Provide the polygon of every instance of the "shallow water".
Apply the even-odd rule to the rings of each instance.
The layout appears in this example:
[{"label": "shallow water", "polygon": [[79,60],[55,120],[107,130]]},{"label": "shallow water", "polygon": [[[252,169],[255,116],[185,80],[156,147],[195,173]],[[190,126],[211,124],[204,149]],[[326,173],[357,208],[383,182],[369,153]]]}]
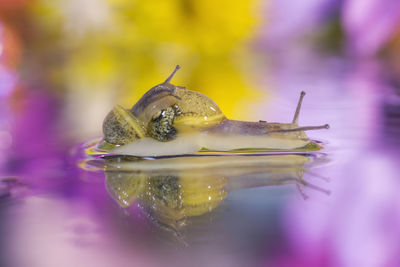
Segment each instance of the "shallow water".
[{"label": "shallow water", "polygon": [[[299,84],[310,85],[301,116],[302,125],[329,123],[332,129],[312,133],[310,136],[324,142],[326,148],[317,152],[238,154],[223,155],[211,153],[187,157],[165,157],[160,159],[124,157],[85,156],[85,150],[81,146],[65,144],[45,136],[46,143],[29,142],[8,152],[1,175],[0,196],[1,266],[171,266],[395,266],[400,263],[397,254],[400,248],[400,198],[398,192],[400,181],[397,109],[395,98],[382,90],[385,86],[381,81],[371,78],[367,68],[345,74],[320,73],[320,78],[311,83],[302,76],[285,79],[285,73],[276,73],[278,88],[286,88],[276,94],[274,100],[259,109],[278,121],[285,121],[291,105],[285,103],[287,96],[293,95],[294,103]],[[359,93],[359,86],[364,86],[364,93]],[[321,85],[324,89],[322,94],[318,89]]]}]

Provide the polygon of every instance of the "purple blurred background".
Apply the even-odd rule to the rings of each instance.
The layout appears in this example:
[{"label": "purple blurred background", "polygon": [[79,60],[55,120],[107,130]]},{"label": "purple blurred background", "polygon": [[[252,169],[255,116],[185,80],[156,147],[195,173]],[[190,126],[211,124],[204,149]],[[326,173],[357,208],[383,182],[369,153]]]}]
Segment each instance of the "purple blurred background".
[{"label": "purple blurred background", "polygon": [[[395,0],[343,0],[267,1],[247,0],[240,3],[186,0],[159,1],[97,0],[84,1],[0,0],[0,266],[212,266],[400,266],[400,198],[397,190],[400,186],[400,2]],[[309,190],[309,198],[304,201],[293,186],[261,187],[232,191],[218,208],[196,220],[187,229],[187,248],[166,241],[138,206],[123,209],[109,196],[105,188],[104,173],[85,170],[78,167],[77,161],[83,157],[80,144],[101,136],[101,121],[114,104],[131,105],[148,89],[164,78],[177,62],[184,67],[176,78],[176,83],[203,92],[213,99],[230,118],[289,122],[300,91],[307,91],[300,120],[302,125],[330,124],[331,130],[313,132],[310,137],[323,141],[329,162],[312,170],[315,174],[331,178],[327,185],[314,176],[305,174],[310,181],[328,188],[333,193],[328,196]]]}]

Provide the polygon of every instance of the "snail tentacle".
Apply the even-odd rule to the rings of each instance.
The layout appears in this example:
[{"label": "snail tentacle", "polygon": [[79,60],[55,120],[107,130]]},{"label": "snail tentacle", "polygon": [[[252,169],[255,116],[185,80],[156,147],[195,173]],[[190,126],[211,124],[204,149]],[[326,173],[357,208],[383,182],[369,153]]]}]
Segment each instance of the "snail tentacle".
[{"label": "snail tentacle", "polygon": [[176,65],[175,69],[174,70],[164,82],[165,83],[169,83],[179,69],[181,68],[180,65]]},{"label": "snail tentacle", "polygon": [[303,90],[300,95],[300,98],[299,98],[295,113],[292,121],[293,124],[297,124],[298,122],[300,111],[303,99],[306,93]]},{"label": "snail tentacle", "polygon": [[267,133],[278,132],[290,132],[303,131],[314,130],[325,129],[329,129],[329,124],[323,124],[325,125],[315,126],[308,126],[300,127],[289,129],[285,129],[271,130],[267,131]]}]

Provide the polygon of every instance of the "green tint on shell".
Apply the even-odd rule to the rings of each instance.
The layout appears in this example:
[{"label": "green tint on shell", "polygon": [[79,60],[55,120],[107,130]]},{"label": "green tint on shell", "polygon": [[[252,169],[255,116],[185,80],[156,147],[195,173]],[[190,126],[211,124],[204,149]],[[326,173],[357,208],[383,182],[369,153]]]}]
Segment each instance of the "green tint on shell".
[{"label": "green tint on shell", "polygon": [[177,95],[182,99],[177,102],[177,104],[181,112],[181,113],[175,120],[176,124],[190,125],[194,126],[199,125],[207,125],[216,124],[227,118],[222,112],[216,103],[206,96],[198,92],[193,91],[189,90],[185,90]]},{"label": "green tint on shell", "polygon": [[221,177],[202,175],[202,177],[186,177],[184,171],[180,177],[176,174],[157,174],[149,172],[135,171],[136,172],[122,171],[110,171],[106,170],[106,177],[107,189],[111,196],[118,202],[121,207],[129,207],[135,200],[139,200],[149,207],[152,207],[154,214],[158,220],[171,223],[173,221],[178,221],[187,217],[198,216],[210,211],[220,204],[222,200],[226,197],[227,193],[224,189],[227,181],[225,178]]}]

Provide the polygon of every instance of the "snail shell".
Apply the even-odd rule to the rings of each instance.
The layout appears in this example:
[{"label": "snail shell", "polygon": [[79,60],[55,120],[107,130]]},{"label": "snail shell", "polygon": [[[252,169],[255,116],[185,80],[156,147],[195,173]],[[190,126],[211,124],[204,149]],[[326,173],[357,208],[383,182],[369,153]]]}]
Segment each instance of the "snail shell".
[{"label": "snail shell", "polygon": [[129,111],[118,105],[107,115],[103,123],[103,133],[106,141],[112,144],[121,145],[135,141],[146,136],[146,129],[144,123],[137,118],[133,115]]},{"label": "snail shell", "polygon": [[115,107],[106,117],[103,123],[103,132],[105,141],[115,145],[122,145],[133,142],[141,138],[149,136],[159,141],[168,141],[174,138],[176,133],[175,127],[184,126],[205,126],[214,125],[226,118],[217,105],[208,97],[200,93],[188,90],[186,88],[173,85],[169,83],[173,76],[180,67],[177,66],[173,73],[162,83],[152,88],[142,96],[142,97],[129,111],[120,106]]}]

